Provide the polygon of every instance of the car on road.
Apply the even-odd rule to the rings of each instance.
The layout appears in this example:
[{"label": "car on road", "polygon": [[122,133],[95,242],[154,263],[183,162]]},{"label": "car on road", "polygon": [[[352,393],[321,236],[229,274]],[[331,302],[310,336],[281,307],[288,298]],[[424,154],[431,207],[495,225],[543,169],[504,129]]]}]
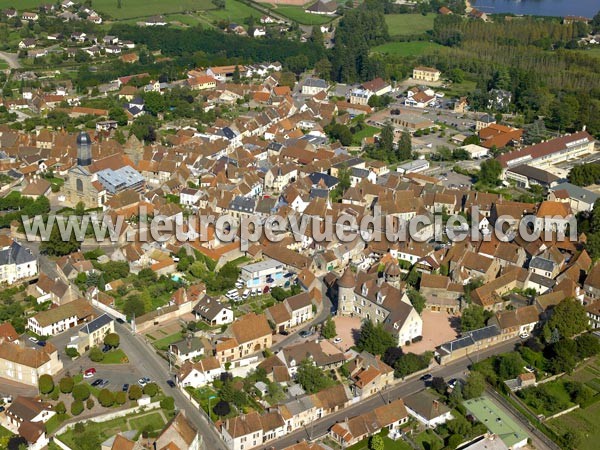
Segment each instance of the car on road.
[{"label": "car on road", "polygon": [[96,369],[94,368],[88,368],[84,373],[84,378],[92,378],[96,373]]},{"label": "car on road", "polygon": [[420,377],[420,380],[426,383],[431,382],[431,381],[433,378],[432,374],[431,373],[427,373]]},{"label": "car on road", "polygon": [[128,383],[124,383],[126,384],[123,384],[122,389],[123,392],[128,392],[129,388],[129,384]]},{"label": "car on road", "polygon": [[343,339],[341,337],[338,337],[334,338],[333,342],[336,344],[337,344],[341,343]]},{"label": "car on road", "polygon": [[290,334],[289,331],[285,330],[283,330],[279,332],[280,335],[287,336]]},{"label": "car on road", "polygon": [[308,330],[304,330],[299,333],[299,337],[306,338],[312,335],[313,333],[312,331]]},{"label": "car on road", "polygon": [[458,382],[458,379],[454,378],[451,378],[447,383],[448,387],[452,389],[454,389],[456,386]]},{"label": "car on road", "polygon": [[169,387],[174,388],[176,387],[176,385],[174,381],[169,379],[165,382],[167,383]]},{"label": "car on road", "polygon": [[96,379],[92,384],[91,382],[91,386],[95,387],[99,387],[103,382],[104,380],[100,378],[98,379]]}]

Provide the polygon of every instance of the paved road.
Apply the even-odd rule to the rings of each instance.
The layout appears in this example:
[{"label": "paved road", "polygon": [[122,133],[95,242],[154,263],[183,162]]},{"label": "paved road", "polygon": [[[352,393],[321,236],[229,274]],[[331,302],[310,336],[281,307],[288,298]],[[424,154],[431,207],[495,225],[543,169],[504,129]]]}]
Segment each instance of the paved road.
[{"label": "paved road", "polygon": [[[415,377],[406,380],[393,387],[351,407],[347,407],[340,411],[312,423],[310,427],[306,427],[287,435],[283,438],[269,443],[262,448],[266,450],[273,448],[279,449],[284,448],[304,439],[311,440],[325,435],[332,426],[336,423],[372,410],[389,402],[400,398],[404,398],[424,388],[423,382]],[[435,376],[440,376],[446,379],[464,377],[464,373],[473,361],[467,357],[456,361],[445,366],[438,366],[430,371]],[[492,355],[506,352],[512,350],[517,340],[515,339],[486,350],[480,352],[476,358],[483,359]],[[535,447],[541,449],[547,449],[547,446]]]},{"label": "paved road", "polygon": [[226,449],[225,445],[213,425],[207,421],[205,414],[192,406],[183,393],[176,388],[169,387],[166,382],[170,377],[167,362],[158,355],[149,343],[148,343],[140,336],[132,334],[130,329],[124,325],[116,323],[115,328],[121,338],[121,343],[120,347],[128,356],[130,361],[143,376],[147,376],[153,381],[157,383],[166,394],[174,397],[177,408],[181,410],[185,411],[186,417],[191,420],[198,429],[204,440],[206,448],[217,450]]},{"label": "paved road", "polygon": [[0,52],[0,59],[2,59],[7,62],[7,63],[11,69],[17,69],[21,68],[21,64],[18,60],[18,58],[17,54],[10,53],[6,52]]}]

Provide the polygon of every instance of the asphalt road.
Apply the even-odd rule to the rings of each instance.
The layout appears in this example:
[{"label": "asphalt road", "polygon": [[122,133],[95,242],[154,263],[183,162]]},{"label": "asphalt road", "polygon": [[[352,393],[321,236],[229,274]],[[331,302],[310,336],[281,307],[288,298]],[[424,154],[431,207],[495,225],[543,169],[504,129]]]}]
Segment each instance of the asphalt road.
[{"label": "asphalt road", "polygon": [[167,395],[171,395],[175,400],[177,408],[184,411],[186,416],[196,427],[203,438],[207,449],[216,450],[227,449],[213,425],[209,423],[204,413],[195,408],[191,404],[179,389],[169,387],[166,382],[172,376],[169,372],[167,362],[157,355],[153,347],[140,336],[132,334],[131,330],[122,324],[116,323],[115,328],[121,338],[121,343],[120,347],[128,356],[131,363],[136,367],[136,371],[156,382]]},{"label": "asphalt road", "polygon": [[[309,426],[287,435],[283,438],[269,443],[261,448],[266,450],[271,449],[281,449],[294,444],[302,440],[311,440],[324,436],[334,424],[355,416],[365,413],[396,399],[404,398],[423,389],[425,384],[415,377],[406,380],[383,392],[355,405],[344,409],[314,422]],[[435,376],[440,376],[447,380],[453,378],[463,377],[468,367],[473,361],[469,358],[464,358],[443,366],[439,366],[429,371]],[[517,341],[515,339],[480,352],[474,359],[484,359],[492,355],[509,351],[513,349]],[[547,450],[547,446],[540,442],[536,447],[539,450]],[[529,429],[529,425],[521,423],[525,430]]]}]

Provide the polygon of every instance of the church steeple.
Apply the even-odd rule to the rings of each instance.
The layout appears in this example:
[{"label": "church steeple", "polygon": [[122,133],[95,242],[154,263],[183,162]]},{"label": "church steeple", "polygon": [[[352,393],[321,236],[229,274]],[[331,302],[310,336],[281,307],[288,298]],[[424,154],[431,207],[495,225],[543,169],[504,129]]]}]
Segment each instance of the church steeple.
[{"label": "church steeple", "polygon": [[91,138],[87,132],[81,131],[77,138],[77,149],[78,147],[77,156],[77,166],[87,166],[91,165],[92,161],[91,142]]}]

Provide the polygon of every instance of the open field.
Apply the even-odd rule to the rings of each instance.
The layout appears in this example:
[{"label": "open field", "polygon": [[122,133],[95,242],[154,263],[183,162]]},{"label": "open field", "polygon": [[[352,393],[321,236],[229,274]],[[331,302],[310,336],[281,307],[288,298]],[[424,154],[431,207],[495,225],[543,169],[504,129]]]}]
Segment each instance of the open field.
[{"label": "open field", "polygon": [[436,14],[430,13],[425,16],[421,14],[393,14],[385,15],[385,19],[390,36],[402,36],[420,34],[433,29],[433,24]]},{"label": "open field", "polygon": [[409,42],[391,42],[374,47],[372,51],[385,54],[389,54],[395,56],[400,56],[405,57],[423,55],[444,47],[439,44],[427,41],[413,41]]},{"label": "open field", "polygon": [[[390,440],[387,436],[383,438],[384,442],[384,450],[410,450],[411,448],[409,444],[404,441],[400,439],[397,441]],[[347,450],[369,450],[369,437],[357,443],[352,446],[348,447],[347,446]]]},{"label": "open field", "polygon": [[237,23],[242,24],[244,19],[251,16],[258,19],[264,14],[247,5],[236,0],[226,0],[226,9],[214,9],[213,5],[205,11],[206,16],[213,20],[224,20]]},{"label": "open field", "polygon": [[95,0],[92,5],[98,12],[107,14],[116,19],[125,19],[150,16],[171,13],[177,13],[185,11],[195,11],[211,9],[215,7],[210,0],[172,0],[168,1],[160,0],[122,0],[120,10],[116,0]]},{"label": "open field", "polygon": [[327,16],[311,14],[305,12],[305,6],[300,6],[280,5],[273,9],[275,12],[280,14],[288,18],[301,24],[308,25],[319,25],[331,22],[335,18],[331,16]]},{"label": "open field", "polygon": [[363,138],[370,137],[380,132],[380,128],[375,127],[368,125],[358,132],[353,135],[353,145],[361,145],[362,143]]},{"label": "open field", "polygon": [[7,9],[5,8],[15,7],[21,10],[36,8],[41,4],[46,3],[42,0],[20,0],[16,1],[12,0],[0,0],[0,9]]}]

